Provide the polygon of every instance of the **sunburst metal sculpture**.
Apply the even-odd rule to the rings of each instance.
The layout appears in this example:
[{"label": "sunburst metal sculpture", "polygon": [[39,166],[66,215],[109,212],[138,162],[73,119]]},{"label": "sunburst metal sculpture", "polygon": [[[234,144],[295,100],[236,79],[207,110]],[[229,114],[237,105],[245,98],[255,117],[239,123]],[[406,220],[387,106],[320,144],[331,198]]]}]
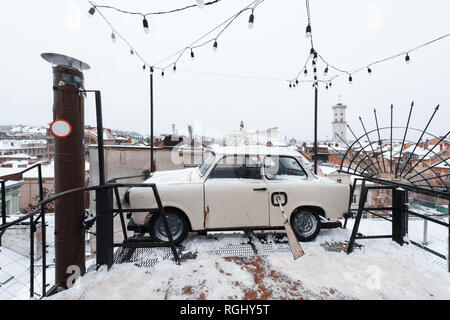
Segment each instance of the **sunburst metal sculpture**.
[{"label": "sunburst metal sculpture", "polygon": [[[358,176],[377,183],[402,185],[429,190],[446,195],[450,194],[449,185],[446,181],[447,177],[439,172],[439,168],[450,168],[447,138],[450,133],[449,130],[445,135],[439,136],[432,134],[427,131],[432,121],[439,109],[439,105],[435,108],[424,129],[412,128],[410,124],[414,103],[411,104],[406,126],[393,126],[393,119],[394,108],[391,104],[390,113],[390,126],[384,127],[379,126],[376,109],[374,109],[375,129],[368,131],[361,117],[359,117],[364,134],[357,138],[351,127],[346,125],[355,139],[352,143],[348,143],[338,135],[339,139],[348,147],[345,153],[340,152],[341,159],[340,172]],[[417,140],[407,137],[413,134],[420,134]],[[402,133],[401,138],[396,138],[394,131]],[[444,142],[446,146],[444,150],[441,146]],[[432,144],[428,144],[431,138]],[[436,150],[439,145],[440,150]]]}]

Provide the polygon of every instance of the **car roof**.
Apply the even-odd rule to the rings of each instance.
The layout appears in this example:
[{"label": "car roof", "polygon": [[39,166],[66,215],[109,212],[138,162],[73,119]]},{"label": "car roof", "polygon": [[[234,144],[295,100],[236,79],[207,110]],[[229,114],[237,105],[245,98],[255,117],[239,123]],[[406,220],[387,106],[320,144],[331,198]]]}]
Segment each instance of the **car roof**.
[{"label": "car roof", "polygon": [[286,147],[271,147],[255,145],[244,145],[242,146],[234,146],[216,147],[211,150],[218,155],[248,155],[246,154],[253,155],[280,155],[298,157],[300,156],[300,153],[290,148]]}]

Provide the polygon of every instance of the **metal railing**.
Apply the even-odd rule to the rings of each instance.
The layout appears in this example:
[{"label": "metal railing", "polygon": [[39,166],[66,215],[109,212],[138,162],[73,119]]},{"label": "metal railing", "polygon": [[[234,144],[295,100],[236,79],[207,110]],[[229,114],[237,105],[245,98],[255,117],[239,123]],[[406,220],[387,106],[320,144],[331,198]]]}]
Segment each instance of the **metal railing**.
[{"label": "metal railing", "polygon": [[[42,237],[42,293],[41,297],[45,297],[49,292],[47,288],[46,270],[48,266],[47,263],[47,254],[45,210],[46,205],[54,201],[69,195],[80,192],[93,191],[114,191],[119,208],[118,210],[112,208],[112,197],[101,198],[105,196],[97,192],[97,201],[102,202],[110,202],[109,209],[101,210],[97,210],[97,238],[100,233],[104,237],[110,237],[111,241],[101,241],[97,239],[97,268],[101,265],[106,265],[110,268],[113,263],[113,248],[119,246],[128,246],[123,244],[114,244],[112,240],[113,230],[105,228],[99,224],[99,218],[112,220],[116,212],[120,213],[122,227],[125,231],[123,212],[136,212],[149,211],[158,212],[162,217],[164,226],[168,235],[169,243],[155,243],[151,244],[143,243],[142,246],[170,246],[176,262],[180,262],[179,254],[175,246],[161,201],[158,190],[155,184],[135,183],[106,183],[101,185],[81,187],[65,191],[40,201],[37,209],[18,218],[8,223],[5,218],[0,226],[0,235],[9,228],[16,226],[27,220],[29,221],[30,229],[30,297],[34,297],[35,293],[34,282],[35,277],[34,270],[35,265],[34,256],[34,236],[37,229],[36,226],[40,222]],[[117,188],[124,188],[138,187],[144,187],[151,188],[155,197],[158,208],[133,208],[122,209],[120,205],[120,200]],[[140,246],[134,242],[129,244],[130,247]],[[40,168],[40,164],[23,171],[28,171],[36,167]],[[9,180],[21,175],[19,173],[7,179]],[[42,186],[41,174],[39,173],[40,180],[39,184]],[[60,285],[55,283],[54,289]],[[121,178],[110,180],[115,181]],[[2,215],[6,212],[2,210]],[[50,293],[55,290],[50,289]],[[126,240],[126,232],[124,234]]]},{"label": "metal railing", "polygon": [[[351,252],[356,239],[391,238],[403,245],[403,236],[408,234],[409,217],[412,216],[424,219],[424,241],[421,243],[408,239],[408,242],[442,259],[447,260],[448,266],[448,270],[450,273],[450,223],[436,219],[432,216],[424,214],[411,210],[408,199],[410,198],[409,193],[414,193],[428,196],[437,199],[441,199],[449,201],[449,210],[450,208],[450,194],[444,194],[440,192],[418,188],[416,186],[403,184],[399,186],[397,183],[391,183],[381,180],[377,181],[381,185],[366,186],[366,179],[362,178],[355,178],[350,193],[350,199],[352,199],[357,185],[357,181],[361,181],[359,204],[357,209],[351,209],[351,202],[348,209],[352,213],[356,211],[357,215],[355,223],[349,243],[347,253]],[[358,234],[359,223],[363,212],[365,212],[382,219],[393,223],[393,231],[392,235],[376,235],[364,236]],[[448,228],[447,249],[447,253],[445,254],[429,248],[425,242],[427,235],[428,221],[442,226]],[[379,207],[365,207],[367,196],[369,190],[380,190],[387,189],[392,190],[392,202],[391,206]],[[446,214],[439,215],[439,217],[449,217],[449,212]],[[345,218],[344,229],[349,219]],[[386,213],[382,214],[373,211],[383,211]],[[396,196],[402,196],[397,199]]]}]

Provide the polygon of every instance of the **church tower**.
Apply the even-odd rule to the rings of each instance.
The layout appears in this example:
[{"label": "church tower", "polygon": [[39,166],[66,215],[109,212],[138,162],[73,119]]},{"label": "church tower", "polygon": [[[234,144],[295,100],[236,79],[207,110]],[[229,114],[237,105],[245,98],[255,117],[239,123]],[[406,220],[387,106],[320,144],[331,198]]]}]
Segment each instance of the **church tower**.
[{"label": "church tower", "polygon": [[341,143],[342,142],[341,138],[345,141],[347,140],[346,137],[347,122],[346,121],[346,110],[347,106],[342,104],[341,102],[338,103],[332,107],[333,112],[332,133],[332,141]]}]

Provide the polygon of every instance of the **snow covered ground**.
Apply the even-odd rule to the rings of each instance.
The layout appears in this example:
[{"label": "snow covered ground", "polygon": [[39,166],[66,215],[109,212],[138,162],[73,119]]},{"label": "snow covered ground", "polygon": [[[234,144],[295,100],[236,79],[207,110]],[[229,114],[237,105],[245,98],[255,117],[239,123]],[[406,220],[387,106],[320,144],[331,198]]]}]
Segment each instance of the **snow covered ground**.
[{"label": "snow covered ground", "polygon": [[[323,230],[315,241],[301,244],[306,252],[304,256],[294,261],[290,252],[265,253],[255,256],[211,256],[211,251],[231,245],[247,244],[248,239],[241,234],[232,233],[217,235],[217,240],[192,235],[183,243],[186,248],[185,252],[197,252],[197,258],[188,260],[177,266],[171,259],[163,260],[161,251],[156,250],[148,258],[159,258],[160,262],[153,267],[137,267],[133,263],[114,265],[110,271],[102,270],[90,272],[76,282],[72,288],[51,297],[51,299],[450,299],[450,275],[446,269],[446,261],[435,257],[412,245],[401,246],[387,239],[361,240],[356,242],[363,246],[350,255],[338,250],[350,237],[352,221],[346,230],[339,229]],[[391,226],[389,222],[368,219],[361,222],[360,232],[366,234],[390,234]],[[448,229],[433,230],[434,241],[445,254]],[[410,221],[410,227],[419,243],[422,221]],[[262,248],[261,244],[255,239],[256,246]]]}]

